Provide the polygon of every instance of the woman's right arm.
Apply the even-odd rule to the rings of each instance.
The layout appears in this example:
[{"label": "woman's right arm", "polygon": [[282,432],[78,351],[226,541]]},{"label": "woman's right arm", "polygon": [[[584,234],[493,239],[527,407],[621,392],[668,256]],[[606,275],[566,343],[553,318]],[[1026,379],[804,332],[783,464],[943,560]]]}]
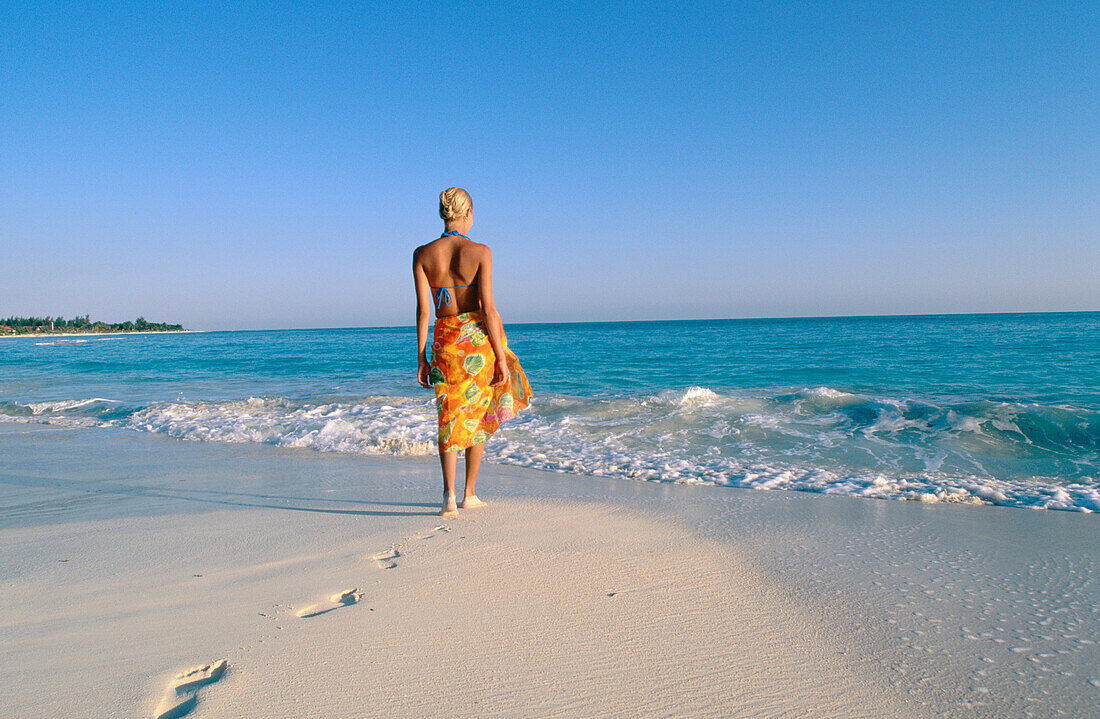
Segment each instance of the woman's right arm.
[{"label": "woman's right arm", "polygon": [[494,377],[492,385],[497,386],[506,383],[511,375],[507,365],[504,346],[502,322],[494,301],[492,285],[492,258],[490,249],[484,245],[483,254],[479,263],[477,282],[481,308],[485,316],[485,324],[490,344],[496,357]]},{"label": "woman's right arm", "polygon": [[419,248],[414,252],[413,263],[414,282],[417,301],[416,322],[418,350],[417,349],[418,364],[417,377],[419,384],[426,388],[430,387],[429,381],[430,367],[426,355],[427,334],[431,316],[431,292],[426,274],[419,260]]}]

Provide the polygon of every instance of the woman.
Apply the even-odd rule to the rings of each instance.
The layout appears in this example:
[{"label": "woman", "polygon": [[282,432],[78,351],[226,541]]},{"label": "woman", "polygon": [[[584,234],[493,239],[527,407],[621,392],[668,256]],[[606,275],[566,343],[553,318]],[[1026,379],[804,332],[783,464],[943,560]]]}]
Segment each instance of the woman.
[{"label": "woman", "polygon": [[[501,424],[529,405],[531,388],[515,355],[508,350],[501,320],[494,303],[492,288],[492,260],[489,248],[466,237],[473,222],[472,199],[463,188],[451,187],[440,194],[439,213],[445,224],[441,237],[414,250],[413,269],[417,300],[418,380],[422,386],[435,388],[439,432],[438,441],[444,484],[443,517],[458,516],[454,487],[458,449],[465,451],[465,487],[462,508],[474,508],[486,505],[474,493],[485,442]],[[430,308],[434,305],[436,315],[431,362],[425,357]]]}]

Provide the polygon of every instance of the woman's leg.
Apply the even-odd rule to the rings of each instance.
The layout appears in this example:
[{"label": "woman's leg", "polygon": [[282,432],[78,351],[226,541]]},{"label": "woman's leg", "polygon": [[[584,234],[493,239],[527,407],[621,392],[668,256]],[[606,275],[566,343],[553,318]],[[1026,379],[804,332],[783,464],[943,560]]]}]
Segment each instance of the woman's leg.
[{"label": "woman's leg", "polygon": [[444,491],[443,505],[440,514],[442,516],[451,516],[457,513],[457,509],[455,497],[455,482],[457,459],[457,451],[451,451],[449,452],[440,452],[440,459],[443,477]]},{"label": "woman's leg", "polygon": [[465,450],[465,483],[463,508],[476,508],[485,504],[476,497],[476,484],[485,445],[484,443],[471,446]]},{"label": "woman's leg", "polygon": [[464,496],[467,498],[475,495],[476,483],[485,445],[483,444],[475,444],[465,450],[465,487]]}]

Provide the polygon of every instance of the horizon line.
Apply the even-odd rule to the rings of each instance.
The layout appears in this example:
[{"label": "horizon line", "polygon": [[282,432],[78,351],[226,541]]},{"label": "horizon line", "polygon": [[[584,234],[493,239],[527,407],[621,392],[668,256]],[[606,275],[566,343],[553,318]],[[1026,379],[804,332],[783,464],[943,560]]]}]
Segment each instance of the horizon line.
[{"label": "horizon line", "polygon": [[[1079,314],[1099,314],[1100,309],[1079,310],[980,312],[912,313],[894,314],[818,315],[753,316],[749,317],[714,317],[616,320],[592,320],[508,322],[507,326],[562,325],[587,324],[632,324],[670,322],[719,322],[836,319],[866,319],[983,316],[1054,315]],[[187,329],[183,332],[251,332],[374,329],[415,329],[415,324],[387,325],[331,326],[319,327],[283,327],[223,329]]]}]

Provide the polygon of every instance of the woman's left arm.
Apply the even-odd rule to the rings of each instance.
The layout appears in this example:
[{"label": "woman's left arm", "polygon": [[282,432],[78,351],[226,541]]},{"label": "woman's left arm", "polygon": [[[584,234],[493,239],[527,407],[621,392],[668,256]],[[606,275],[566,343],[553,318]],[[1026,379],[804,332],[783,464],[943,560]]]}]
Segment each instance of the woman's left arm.
[{"label": "woman's left arm", "polygon": [[413,261],[414,282],[417,301],[416,320],[418,349],[417,354],[418,361],[417,378],[420,385],[426,388],[430,388],[429,378],[430,368],[426,355],[427,334],[431,315],[431,293],[429,283],[424,270],[419,260],[419,248],[414,252]]}]

